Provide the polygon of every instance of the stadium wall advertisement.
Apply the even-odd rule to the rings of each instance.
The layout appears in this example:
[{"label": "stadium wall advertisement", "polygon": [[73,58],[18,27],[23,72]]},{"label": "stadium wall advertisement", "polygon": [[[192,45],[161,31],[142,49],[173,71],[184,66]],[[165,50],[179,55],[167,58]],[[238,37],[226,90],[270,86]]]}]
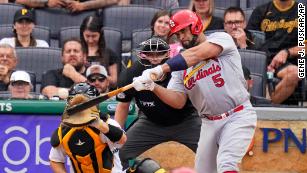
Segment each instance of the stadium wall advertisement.
[{"label": "stadium wall advertisement", "polygon": [[[51,134],[58,126],[60,122],[60,117],[57,115],[22,115],[2,114],[0,117],[0,131],[1,135],[0,140],[0,147],[1,151],[0,160],[0,172],[7,173],[24,173],[39,172],[50,173],[52,172],[49,166],[48,157],[51,146],[49,142]],[[257,128],[254,140],[254,144],[251,150],[253,154],[245,156],[242,163],[242,170],[247,171],[261,171],[265,172],[280,171],[289,172],[294,171],[303,172],[307,172],[307,167],[303,165],[307,164],[306,149],[306,133],[307,121],[278,121],[258,120]],[[274,162],[276,166],[272,166],[272,161]]]},{"label": "stadium wall advertisement", "polygon": [[52,172],[49,166],[49,161],[48,157],[51,146],[50,143],[50,137],[52,133],[58,126],[60,122],[60,117],[55,115],[51,116],[42,115],[44,116],[32,115],[0,115],[0,133],[1,131],[0,142],[1,151],[0,160],[0,173],[30,173],[37,172],[50,173]]},{"label": "stadium wall advertisement", "polygon": [[[49,160],[48,158],[51,147],[50,142],[50,138],[54,130],[59,126],[61,118],[60,116],[65,108],[65,101],[39,100],[1,100],[0,103],[0,167],[0,173],[35,173],[39,172],[44,173],[52,173],[49,164]],[[99,105],[101,111],[108,113],[113,116],[117,103],[115,100],[108,100]],[[135,107],[133,103],[129,107],[129,114],[126,125],[129,125],[136,117]],[[67,168],[71,168],[68,163]]]},{"label": "stadium wall advertisement", "polygon": [[306,173],[307,171],[306,162],[307,164],[306,149],[306,141],[307,143],[306,135],[307,121],[305,120],[293,121],[295,120],[262,120],[258,119],[256,132],[255,134],[253,146],[251,148],[252,153],[247,154],[244,158],[242,162],[242,170],[250,172],[272,173],[279,172],[288,173],[293,172]]}]

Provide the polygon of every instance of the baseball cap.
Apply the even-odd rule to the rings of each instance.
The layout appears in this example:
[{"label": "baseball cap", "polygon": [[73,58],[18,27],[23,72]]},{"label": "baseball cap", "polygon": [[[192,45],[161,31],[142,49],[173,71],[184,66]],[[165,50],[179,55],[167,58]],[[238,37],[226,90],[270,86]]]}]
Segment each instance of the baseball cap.
[{"label": "baseball cap", "polygon": [[105,67],[104,66],[95,64],[96,65],[91,65],[86,71],[86,76],[87,78],[93,76],[91,75],[95,75],[99,74],[97,75],[102,75],[106,77],[108,77],[108,74]]},{"label": "baseball cap", "polygon": [[13,72],[10,78],[10,82],[23,81],[29,83],[31,83],[30,76],[27,72],[23,71],[17,71]]},{"label": "baseball cap", "polygon": [[24,8],[21,9],[17,11],[16,12],[14,16],[14,23],[20,20],[25,19],[26,19],[35,23],[34,15],[32,11],[28,9]]}]

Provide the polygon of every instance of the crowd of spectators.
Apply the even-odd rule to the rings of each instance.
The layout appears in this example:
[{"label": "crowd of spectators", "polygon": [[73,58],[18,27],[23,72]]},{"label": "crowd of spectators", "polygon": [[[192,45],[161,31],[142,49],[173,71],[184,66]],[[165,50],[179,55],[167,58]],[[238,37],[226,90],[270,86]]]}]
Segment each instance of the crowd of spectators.
[{"label": "crowd of spectators", "polygon": [[[266,53],[268,58],[267,70],[273,72],[274,76],[277,80],[275,90],[269,94],[273,103],[298,104],[297,95],[292,94],[303,92],[300,88],[301,82],[297,75],[297,65],[296,60],[298,56],[297,51],[301,49],[297,45],[297,8],[298,2],[291,0],[274,0],[254,8],[252,15],[248,21],[244,10],[239,7],[230,7],[225,9],[224,18],[217,17],[214,12],[215,8],[215,0],[191,0],[188,8],[197,13],[204,23],[203,32],[214,30],[223,30],[232,36],[239,50],[242,49],[248,49],[262,51]],[[82,68],[71,65],[65,61],[66,55],[64,49],[62,58],[63,66],[62,72],[50,78],[51,71],[47,72],[48,79],[46,82],[46,76],[43,78],[41,92],[49,98],[59,95],[55,88],[50,89],[51,86],[69,88],[73,83],[86,81],[85,71],[90,65],[99,64],[107,68],[109,88],[114,89],[117,85],[117,78],[120,72],[120,68],[118,63],[121,59],[111,49],[107,48],[107,44],[102,31],[103,26],[100,16],[92,15],[83,19],[83,21],[80,25],[80,41],[81,39],[80,56],[84,57],[76,64],[82,64]],[[13,22],[12,29],[14,36],[0,39],[1,47],[9,45],[14,48],[23,47],[49,47],[48,41],[34,38],[33,31],[36,23],[35,18],[35,8],[63,8],[74,13],[79,12],[104,8],[113,5],[131,5],[133,2],[129,0],[103,0],[81,1],[47,0],[43,1],[8,0],[1,3],[12,3],[21,4],[27,7],[16,11]],[[168,9],[182,8],[177,0],[165,0],[160,3],[161,7],[166,9],[158,12],[152,17],[151,25],[152,35],[163,37],[171,45],[171,56],[177,54],[182,47],[177,41],[175,37],[168,38],[170,14],[175,11]],[[11,61],[10,65],[5,66],[1,62],[1,91],[8,90],[9,78],[11,73],[16,67],[17,61],[9,60],[1,60],[6,62]],[[263,32],[265,36],[265,41],[252,32],[254,30]],[[55,77],[64,76],[66,82],[50,83],[51,79],[54,81],[61,81],[61,78]],[[3,49],[13,49],[11,48],[0,48]],[[245,66],[244,70],[249,70]],[[73,58],[73,62],[77,61]]]},{"label": "crowd of spectators", "polygon": [[[223,30],[232,36],[239,50],[246,49],[262,51],[267,54],[268,62],[267,67],[268,71],[273,72],[276,79],[275,88],[268,98],[275,104],[298,104],[298,93],[302,94],[301,86],[303,83],[297,76],[297,65],[296,60],[298,56],[297,51],[301,49],[297,45],[297,8],[298,2],[291,0],[274,0],[254,8],[252,15],[248,21],[244,10],[237,6],[226,8],[223,19],[215,15],[215,0],[191,0],[188,8],[197,13],[203,22],[203,32],[214,30]],[[48,71],[43,78],[41,92],[49,98],[59,95],[55,88],[64,88],[67,90],[73,83],[87,81],[85,73],[87,68],[91,65],[98,64],[106,68],[107,74],[108,88],[113,89],[117,87],[117,78],[120,72],[119,62],[121,57],[116,56],[116,53],[109,49],[103,32],[101,32],[103,26],[100,16],[92,15],[83,19],[83,23],[80,23],[80,43],[78,50],[71,50],[71,53],[65,53],[65,44],[63,47],[62,56],[63,68],[58,70]],[[133,2],[129,0],[107,0],[79,1],[50,0],[42,1],[34,1],[17,0],[13,1],[1,1],[1,3],[12,3],[21,4],[27,7],[16,11],[13,22],[12,29],[14,36],[0,39],[1,49],[1,53],[6,49],[15,52],[14,47],[49,47],[48,41],[34,38],[33,31],[36,23],[35,18],[35,8],[64,8],[74,13],[89,10],[100,9],[112,5],[131,5]],[[177,0],[166,0],[161,2],[160,7],[167,9],[157,12],[152,18],[150,27],[152,31],[151,35],[163,37],[170,45],[171,49],[171,57],[177,54],[183,47],[177,42],[175,37],[168,38],[170,16],[180,5]],[[12,61],[7,58],[1,58],[1,64],[0,68],[1,76],[1,91],[8,91],[9,79],[10,75],[16,67],[17,61],[16,53],[11,56],[1,55],[7,57],[12,57]],[[80,52],[80,61],[77,66],[68,64],[74,64],[78,58],[70,58],[73,63],[68,63],[65,57],[74,56]],[[264,40],[252,31],[258,31],[263,32],[265,36]],[[244,67],[244,69],[251,73],[248,68]],[[75,39],[75,43],[79,42]],[[12,48],[8,47],[9,44]]]}]

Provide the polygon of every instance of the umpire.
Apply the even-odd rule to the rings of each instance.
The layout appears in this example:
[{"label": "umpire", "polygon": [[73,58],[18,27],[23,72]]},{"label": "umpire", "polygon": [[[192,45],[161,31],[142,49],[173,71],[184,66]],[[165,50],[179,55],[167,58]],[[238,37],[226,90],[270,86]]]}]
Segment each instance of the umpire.
[{"label": "umpire", "polygon": [[[128,160],[138,156],[147,150],[161,143],[169,141],[175,141],[185,145],[195,152],[196,152],[198,142],[200,133],[201,122],[194,108],[188,100],[182,109],[175,109],[161,101],[151,90],[137,91],[133,88],[120,94],[116,98],[119,102],[116,109],[115,115],[115,119],[123,128],[127,118],[130,102],[134,97],[136,103],[140,110],[138,118],[127,130],[127,141],[119,153],[124,168],[128,168]],[[165,41],[158,37],[153,37],[141,43],[137,51],[138,60],[133,65],[133,66],[123,71],[120,76],[118,86],[121,87],[126,85],[132,83],[134,77],[140,76],[145,69],[152,68],[160,64],[163,64],[169,57],[170,47]],[[166,88],[171,77],[170,73],[162,77],[157,84]]]}]

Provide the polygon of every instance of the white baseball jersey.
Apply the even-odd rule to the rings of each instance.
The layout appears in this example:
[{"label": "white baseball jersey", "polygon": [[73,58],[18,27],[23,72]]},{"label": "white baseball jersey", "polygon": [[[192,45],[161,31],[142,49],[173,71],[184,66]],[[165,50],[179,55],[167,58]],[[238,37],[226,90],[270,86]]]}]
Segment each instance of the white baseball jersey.
[{"label": "white baseball jersey", "polygon": [[[186,70],[174,72],[172,73],[172,77],[168,85],[168,88],[180,92],[186,93],[193,104],[198,111],[199,115],[214,115],[223,113],[232,109],[248,100],[249,100],[249,94],[246,88],[246,82],[244,78],[241,61],[241,58],[234,42],[229,34],[222,32],[216,32],[207,37],[207,41],[221,46],[223,50],[219,56],[213,59],[201,62],[196,65],[191,67]],[[184,80],[190,73],[193,74],[184,84]]]},{"label": "white baseball jersey", "polygon": [[[122,170],[122,165],[119,156],[119,148],[123,147],[122,146],[122,145],[111,142],[102,132],[100,135],[101,140],[106,143],[108,143],[108,145],[111,151],[114,155],[114,161],[113,159],[114,165],[111,172],[112,173],[124,173]],[[59,147],[54,148],[52,147],[50,151],[49,158],[49,160],[57,162],[65,163],[66,155],[66,154],[62,145],[57,146]],[[120,127],[120,125],[114,120],[110,118],[108,120],[108,124],[110,124],[117,127]],[[74,173],[74,172],[71,166],[70,169],[70,173]]]}]

